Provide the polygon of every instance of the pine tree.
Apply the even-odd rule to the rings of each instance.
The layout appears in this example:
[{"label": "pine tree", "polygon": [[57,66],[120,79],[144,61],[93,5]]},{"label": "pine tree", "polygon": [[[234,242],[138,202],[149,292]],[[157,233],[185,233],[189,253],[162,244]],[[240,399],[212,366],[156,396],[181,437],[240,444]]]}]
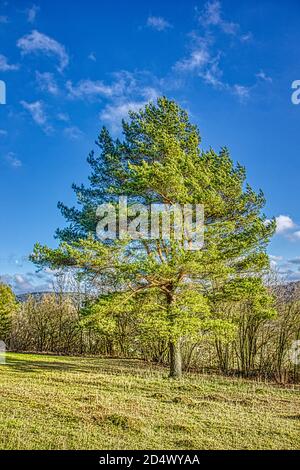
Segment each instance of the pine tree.
[{"label": "pine tree", "polygon": [[[232,328],[229,324],[217,315],[217,303],[225,299],[241,300],[245,294],[245,279],[253,286],[253,278],[260,291],[264,288],[261,278],[269,264],[266,248],[275,227],[274,221],[268,223],[262,213],[265,200],[262,191],[256,193],[245,181],[245,170],[240,164],[234,165],[225,147],[217,154],[213,150],[203,151],[200,147],[200,136],[197,127],[190,123],[187,113],[174,102],[162,97],[155,103],[148,104],[138,112],[129,112],[129,122],[123,122],[123,140],[113,140],[107,129],[103,128],[97,142],[100,152],[89,154],[88,161],[92,169],[89,187],[72,185],[80,206],[69,208],[59,202],[60,208],[69,225],[56,232],[61,245],[55,250],[36,244],[31,260],[40,265],[49,265],[54,268],[73,267],[101,286],[103,295],[93,309],[93,315],[98,313],[101,318],[114,309],[131,308],[135,302],[140,311],[141,319],[169,342],[170,376],[178,378],[182,373],[180,340],[184,337],[198,336],[202,330]],[[160,203],[169,205],[200,204],[204,205],[204,244],[201,250],[186,249],[186,240],[178,240],[173,231],[169,240],[165,240],[161,234],[157,239],[101,241],[96,236],[97,219],[96,212],[99,204],[108,203],[116,205],[119,197],[126,195],[131,203],[147,204]],[[269,297],[261,308],[273,315],[272,301]]]}]

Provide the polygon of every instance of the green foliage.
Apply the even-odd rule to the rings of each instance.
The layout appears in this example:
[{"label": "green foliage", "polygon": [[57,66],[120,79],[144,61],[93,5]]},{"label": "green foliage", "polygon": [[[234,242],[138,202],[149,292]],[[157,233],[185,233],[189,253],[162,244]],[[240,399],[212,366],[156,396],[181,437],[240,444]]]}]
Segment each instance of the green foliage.
[{"label": "green foliage", "polygon": [[10,287],[4,284],[0,284],[0,340],[8,341],[10,330],[12,317],[13,313],[15,313],[17,309],[17,302],[15,297]]},{"label": "green foliage", "polygon": [[[266,218],[261,212],[265,202],[262,192],[256,193],[245,181],[245,169],[238,164],[234,165],[225,147],[217,154],[211,149],[206,152],[200,149],[200,136],[197,128],[190,123],[187,113],[174,102],[162,97],[137,112],[129,112],[129,122],[123,122],[124,141],[113,140],[105,128],[101,131],[98,142],[100,154],[90,153],[88,161],[92,169],[89,187],[73,185],[80,208],[68,208],[60,202],[59,206],[69,225],[64,230],[58,230],[57,235],[61,242],[60,247],[54,250],[36,244],[31,260],[41,266],[48,265],[54,268],[72,267],[87,276],[101,288],[101,296],[95,306],[90,308],[90,319],[103,331],[112,331],[113,325],[110,314],[118,315],[125,309],[132,311],[138,307],[142,331],[154,330],[161,337],[177,343],[184,336],[193,337],[199,335],[202,330],[215,329],[219,336],[223,320],[224,331],[231,330],[227,323],[218,313],[218,303],[230,298],[237,302],[248,301],[254,313],[266,316],[273,315],[272,302],[259,280],[270,264],[266,253],[266,246],[275,229],[275,222],[266,223]],[[203,204],[205,212],[204,248],[197,251],[185,250],[182,240],[151,240],[104,242],[96,239],[95,231],[97,222],[96,207],[105,201],[115,205],[118,196],[125,194],[140,203],[190,204]]]}]

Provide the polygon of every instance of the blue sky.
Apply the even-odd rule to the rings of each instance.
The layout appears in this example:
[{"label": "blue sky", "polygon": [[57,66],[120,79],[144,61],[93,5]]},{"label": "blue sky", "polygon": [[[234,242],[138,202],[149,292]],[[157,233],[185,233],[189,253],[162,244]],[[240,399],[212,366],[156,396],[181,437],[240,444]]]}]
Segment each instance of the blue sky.
[{"label": "blue sky", "polygon": [[130,108],[135,109],[162,94],[175,99],[189,111],[192,120],[199,125],[204,149],[211,146],[216,150],[225,145],[229,148],[232,158],[246,166],[249,183],[256,189],[262,188],[267,200],[266,215],[278,217],[277,232],[269,248],[273,264],[289,280],[300,280],[300,218],[298,177],[300,169],[300,107],[291,103],[292,82],[300,78],[299,44],[300,1],[285,2],[240,0],[182,1],[73,1],[67,0],[34,2],[0,0],[0,80],[5,81],[7,89],[7,104],[0,106],[0,194],[1,201],[0,274],[3,280],[11,282],[17,292],[47,288],[49,281],[46,273],[35,274],[35,268],[25,259],[37,240],[55,247],[54,230],[64,222],[56,206],[59,200],[71,204],[75,201],[70,184],[85,182],[89,171],[86,159],[101,126],[106,124],[115,136],[120,133],[120,122]]}]

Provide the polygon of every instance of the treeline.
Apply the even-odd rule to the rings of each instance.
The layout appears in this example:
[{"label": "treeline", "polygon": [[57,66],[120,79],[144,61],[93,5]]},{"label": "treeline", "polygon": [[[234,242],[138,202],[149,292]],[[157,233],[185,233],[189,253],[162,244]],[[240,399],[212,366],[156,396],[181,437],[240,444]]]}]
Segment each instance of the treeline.
[{"label": "treeline", "polygon": [[[129,114],[128,120],[122,122],[123,140],[113,138],[105,127],[101,128],[95,149],[90,152],[87,160],[91,170],[87,185],[73,185],[77,203],[76,207],[69,207],[60,201],[59,207],[67,225],[55,232],[59,245],[54,249],[36,242],[29,259],[40,269],[48,269],[56,273],[70,271],[85,288],[72,288],[72,296],[64,296],[65,288],[58,289],[56,294],[38,299],[29,298],[24,304],[15,307],[11,301],[12,316],[6,322],[7,340],[10,348],[20,351],[44,351],[63,354],[97,354],[122,357],[136,357],[169,365],[169,375],[174,379],[182,378],[182,370],[219,370],[223,373],[288,382],[298,382],[297,355],[294,341],[299,340],[299,295],[293,290],[282,288],[271,279],[265,281],[271,267],[267,247],[276,229],[276,219],[267,219],[264,212],[265,200],[262,190],[257,192],[247,183],[245,168],[232,160],[228,149],[224,146],[218,151],[202,149],[200,131],[189,119],[188,113],[175,102],[162,97]],[[152,231],[153,207],[159,208],[156,229]],[[121,194],[127,196],[126,208],[120,198]]]},{"label": "treeline", "polygon": [[[40,297],[29,296],[25,302],[17,303],[8,287],[2,285],[0,291],[1,300],[0,307],[0,329],[2,337],[10,350],[26,352],[46,352],[69,355],[97,355],[113,357],[138,358],[163,364],[169,364],[169,343],[154,329],[146,328],[140,320],[138,311],[115,311],[101,321],[86,313],[90,299],[82,292],[66,294],[59,290],[52,294],[45,294]],[[299,383],[300,377],[299,368],[293,359],[293,342],[300,338],[300,285],[296,283],[272,288],[275,293],[277,316],[271,319],[256,315],[243,303],[223,306],[223,319],[230,321],[234,328],[229,332],[220,334],[216,331],[203,331],[197,342],[184,337],[180,340],[183,359],[183,369],[202,372],[217,371],[227,375],[232,374],[245,377],[255,377],[265,380],[274,380],[280,383]]]}]

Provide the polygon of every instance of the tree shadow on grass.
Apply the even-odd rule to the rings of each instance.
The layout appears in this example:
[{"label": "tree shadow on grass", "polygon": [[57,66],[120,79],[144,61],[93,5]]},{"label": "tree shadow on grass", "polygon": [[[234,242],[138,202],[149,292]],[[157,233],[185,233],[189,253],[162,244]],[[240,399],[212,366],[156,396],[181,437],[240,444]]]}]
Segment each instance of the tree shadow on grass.
[{"label": "tree shadow on grass", "polygon": [[49,356],[49,360],[34,360],[28,357],[28,359],[24,353],[24,358],[8,358],[4,367],[11,367],[14,371],[25,373],[54,371],[73,372],[86,373],[90,374],[93,373],[97,374],[102,373],[106,373],[112,375],[128,375],[143,376],[151,371],[160,370],[160,367],[137,359],[101,358],[78,357],[78,362],[75,362],[77,358],[73,357],[69,361],[65,356],[64,360],[60,360],[61,356],[58,356],[58,360],[53,360],[53,358]]},{"label": "tree shadow on grass", "polygon": [[87,372],[91,372],[91,369],[88,369],[88,367],[84,367],[77,364],[72,363],[72,362],[40,361],[17,360],[9,359],[4,366],[7,367],[12,368],[16,371],[21,372],[35,372],[40,371],[70,371]]}]

